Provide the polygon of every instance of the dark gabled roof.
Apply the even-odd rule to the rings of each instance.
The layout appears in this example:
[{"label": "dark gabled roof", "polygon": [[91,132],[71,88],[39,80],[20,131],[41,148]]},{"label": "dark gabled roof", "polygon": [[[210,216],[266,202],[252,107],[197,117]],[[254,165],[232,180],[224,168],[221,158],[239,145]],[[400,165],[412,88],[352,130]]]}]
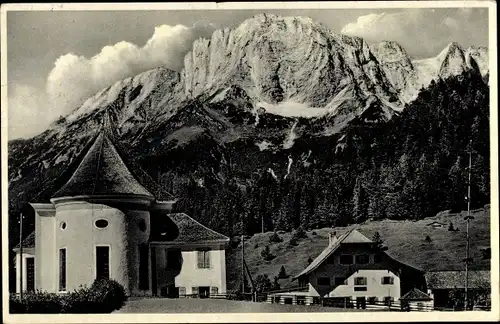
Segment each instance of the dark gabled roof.
[{"label": "dark gabled roof", "polygon": [[[21,243],[23,248],[34,248],[35,246],[35,231],[32,231],[28,236],[23,239]],[[16,249],[20,248],[20,244],[17,244],[14,248]]]},{"label": "dark gabled roof", "polygon": [[327,248],[321,252],[319,256],[314,259],[306,268],[306,269],[293,278],[295,279],[303,275],[309,274],[311,272],[321,265],[324,261],[340,247],[341,243],[374,243],[372,241],[355,229],[351,229],[345,233],[340,236],[334,244],[329,244]]},{"label": "dark gabled roof", "polygon": [[114,145],[103,131],[96,138],[77,168],[67,183],[55,193],[51,198],[78,196],[123,195],[132,195],[145,196],[152,199],[153,195],[138,182],[131,173],[123,161]]},{"label": "dark gabled roof", "polygon": [[204,242],[229,241],[228,237],[208,228],[184,213],[179,213],[169,214],[158,212],[151,214],[151,241],[156,241],[176,243],[191,243]]},{"label": "dark gabled roof", "polygon": [[415,301],[429,301],[433,300],[430,296],[416,288],[413,288],[413,289],[400,298],[400,300]]},{"label": "dark gabled roof", "polygon": [[[444,289],[465,288],[465,271],[459,270],[461,271],[432,271],[425,273],[425,277],[428,289]],[[490,283],[490,270],[469,270],[468,273],[468,288],[489,288],[491,284]]]}]

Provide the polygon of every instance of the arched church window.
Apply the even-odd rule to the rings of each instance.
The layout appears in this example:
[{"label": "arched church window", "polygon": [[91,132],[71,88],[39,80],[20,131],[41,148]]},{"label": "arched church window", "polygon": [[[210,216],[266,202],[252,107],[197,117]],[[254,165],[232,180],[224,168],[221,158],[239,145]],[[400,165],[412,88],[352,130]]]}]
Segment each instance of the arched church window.
[{"label": "arched church window", "polygon": [[95,226],[98,228],[106,228],[108,225],[108,221],[104,219],[100,219],[95,221]]}]

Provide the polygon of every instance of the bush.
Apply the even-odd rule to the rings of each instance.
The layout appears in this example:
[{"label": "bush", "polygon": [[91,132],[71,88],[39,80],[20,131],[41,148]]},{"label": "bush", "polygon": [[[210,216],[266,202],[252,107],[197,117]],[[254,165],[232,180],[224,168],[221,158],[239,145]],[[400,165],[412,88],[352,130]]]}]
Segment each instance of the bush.
[{"label": "bush", "polygon": [[425,238],[426,243],[427,242],[431,242],[432,240],[428,234]]},{"label": "bush", "polygon": [[127,299],[125,289],[117,281],[105,279],[95,281],[90,288],[86,287],[82,287],[72,292],[65,294],[58,294],[39,291],[31,293],[24,293],[22,301],[19,296],[14,294],[10,296],[10,313],[109,313],[122,307]]},{"label": "bush", "polygon": [[292,237],[289,242],[289,246],[293,247],[298,245],[298,242],[296,238],[294,237]]},{"label": "bush", "polygon": [[311,264],[313,261],[312,257],[309,257],[307,261],[308,264]]},{"label": "bush", "polygon": [[293,236],[298,240],[303,238],[307,238],[307,234],[305,230],[304,230],[302,226],[299,226],[294,232]]},{"label": "bush", "polygon": [[452,222],[450,222],[448,227],[448,231],[455,231],[455,229]]},{"label": "bush", "polygon": [[284,266],[282,265],[278,274],[277,278],[280,279],[285,279],[289,277],[289,276],[286,272],[286,270]]},{"label": "bush", "polygon": [[10,295],[9,303],[10,313],[36,313],[40,314],[61,313],[62,309],[61,300],[61,295],[53,293],[48,293],[40,291],[23,293],[23,299],[21,299],[19,295],[13,294]]},{"label": "bush", "polygon": [[261,252],[261,256],[263,257],[265,261],[269,261],[275,258],[275,256],[271,254],[269,246],[266,246]]},{"label": "bush", "polygon": [[270,236],[269,241],[272,243],[279,243],[283,241],[283,239],[279,236],[277,232],[275,232]]},{"label": "bush", "polygon": [[316,231],[312,231],[311,235],[312,234],[314,236],[318,235],[317,234]]}]

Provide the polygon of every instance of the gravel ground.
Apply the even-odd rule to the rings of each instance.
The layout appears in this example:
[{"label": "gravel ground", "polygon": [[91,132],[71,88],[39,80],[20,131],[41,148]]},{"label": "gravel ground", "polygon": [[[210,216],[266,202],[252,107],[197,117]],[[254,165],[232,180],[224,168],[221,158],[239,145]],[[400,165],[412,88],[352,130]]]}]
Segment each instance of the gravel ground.
[{"label": "gravel ground", "polygon": [[362,311],[364,310],[315,306],[270,304],[262,302],[257,303],[253,302],[225,300],[209,299],[176,299],[154,298],[145,298],[143,299],[129,300],[126,305],[115,313],[190,313],[188,314],[197,313],[269,313],[280,312],[284,313],[293,312],[331,312]]}]

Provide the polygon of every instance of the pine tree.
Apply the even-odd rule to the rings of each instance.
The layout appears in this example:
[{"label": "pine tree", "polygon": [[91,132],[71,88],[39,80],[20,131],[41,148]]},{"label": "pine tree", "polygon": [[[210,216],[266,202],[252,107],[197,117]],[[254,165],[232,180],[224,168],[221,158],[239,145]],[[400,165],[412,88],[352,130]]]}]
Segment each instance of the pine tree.
[{"label": "pine tree", "polygon": [[289,277],[289,276],[286,272],[285,267],[282,265],[278,274],[278,278],[281,279],[285,279]]}]

